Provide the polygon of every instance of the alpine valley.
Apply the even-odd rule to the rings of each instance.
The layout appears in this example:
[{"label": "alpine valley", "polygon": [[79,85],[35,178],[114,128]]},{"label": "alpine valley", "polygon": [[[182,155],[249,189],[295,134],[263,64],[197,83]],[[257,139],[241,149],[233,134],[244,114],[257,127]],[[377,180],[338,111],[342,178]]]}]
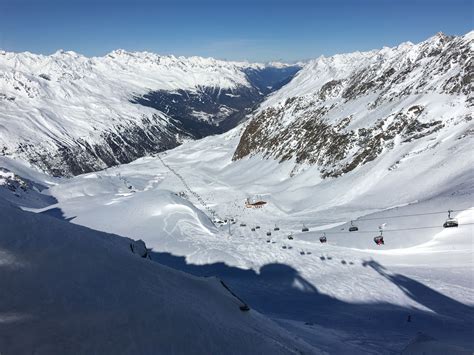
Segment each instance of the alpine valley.
[{"label": "alpine valley", "polygon": [[0,52],[0,338],[0,354],[102,353],[113,354],[471,354],[474,350],[472,331],[474,327],[474,175],[473,66],[474,31],[458,37],[439,33],[418,44],[403,43],[395,47],[323,57],[299,64],[228,62],[209,58],[161,56],[152,53],[115,51],[103,57],[88,58],[72,52],[58,52],[50,56]]},{"label": "alpine valley", "polygon": [[102,57],[87,58],[74,52],[59,51],[49,56],[37,55],[30,53],[14,53],[0,52],[0,151],[2,155],[20,157],[54,175],[61,176],[70,176],[128,162],[140,157],[175,147],[184,141],[222,132],[236,126],[269,94],[287,83],[299,69],[300,65],[288,65],[279,63],[257,64],[219,61],[211,58],[162,56],[146,52],[130,53],[120,49]]}]

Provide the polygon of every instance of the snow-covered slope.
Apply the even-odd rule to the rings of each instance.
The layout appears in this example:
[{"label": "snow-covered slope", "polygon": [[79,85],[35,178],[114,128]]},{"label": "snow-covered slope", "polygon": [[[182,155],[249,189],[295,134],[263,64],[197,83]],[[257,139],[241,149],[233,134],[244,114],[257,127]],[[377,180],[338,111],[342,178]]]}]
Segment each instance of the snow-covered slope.
[{"label": "snow-covered slope", "polygon": [[[261,101],[267,93],[278,88],[300,68],[296,66],[268,66],[260,64],[226,62],[210,58],[162,56],[145,52],[130,53],[119,49],[103,57],[88,58],[73,52],[59,51],[49,56],[38,55],[27,52],[21,53],[0,52],[0,154],[24,158],[44,170],[56,175],[78,174],[133,160],[144,155],[174,147],[186,139],[204,136],[236,125],[255,104]],[[271,70],[274,75],[266,79],[263,84],[272,86],[272,90],[260,91],[262,84],[246,73],[264,73]]]},{"label": "snow-covered slope", "polygon": [[250,154],[262,153],[266,156],[284,160],[294,159],[301,164],[317,164],[323,177],[335,177],[348,172],[382,155],[397,151],[397,158],[394,162],[395,169],[399,162],[424,149],[431,149],[443,142],[445,138],[455,136],[461,145],[472,138],[473,129],[472,122],[472,81],[473,75],[472,56],[474,31],[460,37],[450,37],[440,33],[419,44],[403,43],[399,47],[318,58],[307,64],[292,81],[267,99],[246,127],[234,157],[239,159]]},{"label": "snow-covered slope", "polygon": [[[186,143],[157,157],[142,158],[130,164],[79,176],[50,187],[48,191],[59,202],[34,211],[60,216],[74,223],[146,241],[154,249],[153,260],[196,275],[218,275],[255,308],[314,345],[331,353],[374,354],[402,351],[420,331],[444,343],[472,350],[471,329],[474,323],[474,305],[472,280],[474,204],[472,147],[456,145],[460,142],[452,137],[434,151],[426,150],[407,159],[398,169],[389,170],[391,158],[379,158],[335,179],[320,179],[315,165],[294,175],[294,161],[280,162],[259,156],[231,161],[242,130],[238,128],[226,134]],[[230,226],[216,227],[211,223],[205,207],[215,210],[218,217],[237,217],[237,223]],[[461,227],[446,230],[442,227],[449,208],[454,209]],[[269,203],[259,210],[245,208],[245,198],[257,195]],[[385,245],[381,247],[372,242],[383,224]],[[359,232],[349,233],[350,220],[355,220]],[[321,244],[318,239],[325,233],[329,242]],[[309,232],[300,232],[303,224],[309,228]],[[452,160],[445,154],[457,151]],[[281,230],[273,231],[276,224]],[[252,231],[258,225],[262,228]]]},{"label": "snow-covered slope", "polygon": [[148,354],[155,353],[178,354],[242,354],[247,353],[286,354],[317,353],[316,349],[298,340],[255,311],[243,312],[238,307],[242,304],[215,278],[197,278],[163,266],[132,253],[130,249],[131,240],[95,231],[47,216],[21,211],[0,199],[0,288],[2,292],[0,299],[0,350],[2,354],[92,354]]}]

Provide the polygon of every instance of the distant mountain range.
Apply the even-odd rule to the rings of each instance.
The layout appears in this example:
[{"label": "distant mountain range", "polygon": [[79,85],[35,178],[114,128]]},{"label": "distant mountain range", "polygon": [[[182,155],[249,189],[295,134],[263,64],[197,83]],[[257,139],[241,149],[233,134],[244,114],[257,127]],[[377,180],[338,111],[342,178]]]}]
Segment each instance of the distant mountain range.
[{"label": "distant mountain range", "polygon": [[131,161],[139,157],[173,148],[186,141],[224,132],[242,123],[244,128],[240,142],[234,154],[234,160],[257,154],[280,160],[295,160],[295,172],[305,165],[317,165],[323,178],[340,176],[390,151],[396,150],[400,161],[407,158],[407,146],[419,145],[418,149],[435,148],[441,136],[458,135],[460,140],[472,138],[472,80],[474,76],[472,54],[474,31],[462,36],[448,36],[440,33],[418,44],[404,43],[396,47],[317,58],[302,66],[279,63],[265,64],[221,61],[210,58],[162,56],[152,53],[117,50],[103,57],[88,58],[73,52],[59,51],[49,56],[21,53],[0,52],[0,155],[23,159],[55,176],[71,176]]},{"label": "distant mountain range", "polygon": [[260,64],[241,62],[227,62],[210,58],[162,56],[145,52],[130,53],[122,50],[117,50],[103,57],[88,58],[73,52],[59,51],[49,56],[38,55],[26,52],[22,53],[0,52],[0,154],[24,159],[53,175],[68,176],[101,169],[110,166],[131,161],[139,157],[175,147],[185,140],[198,138],[228,130],[238,124],[269,94],[287,83],[301,67],[280,63]]}]

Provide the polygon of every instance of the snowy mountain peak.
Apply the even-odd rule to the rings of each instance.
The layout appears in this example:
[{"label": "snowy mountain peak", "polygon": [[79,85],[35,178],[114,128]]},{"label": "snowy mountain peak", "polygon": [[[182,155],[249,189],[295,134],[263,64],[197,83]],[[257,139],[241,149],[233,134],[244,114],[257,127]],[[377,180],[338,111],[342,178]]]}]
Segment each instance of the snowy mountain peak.
[{"label": "snowy mountain peak", "polygon": [[466,40],[470,41],[474,40],[474,30],[469,32],[463,36]]},{"label": "snowy mountain peak", "polygon": [[73,51],[69,50],[59,49],[54,53],[50,56],[56,57],[54,56],[63,57],[83,57],[83,56]]},{"label": "snowy mountain peak", "polygon": [[472,34],[457,37],[438,34],[416,45],[407,43],[391,48],[317,58],[306,65],[289,84],[273,94],[265,101],[246,127],[233,159],[259,153],[282,160],[294,159],[299,164],[317,164],[323,177],[336,177],[349,172],[391,150],[399,151],[398,159],[402,160],[408,150],[427,149],[430,140],[438,141],[436,137],[454,134],[462,138],[471,135],[472,105]]}]

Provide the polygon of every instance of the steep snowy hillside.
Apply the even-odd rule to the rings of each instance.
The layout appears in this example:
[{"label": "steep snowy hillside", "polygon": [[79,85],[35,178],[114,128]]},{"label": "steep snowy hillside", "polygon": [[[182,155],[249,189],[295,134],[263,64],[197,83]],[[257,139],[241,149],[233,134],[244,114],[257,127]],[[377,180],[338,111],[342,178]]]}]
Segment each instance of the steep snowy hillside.
[{"label": "steep snowy hillside", "polygon": [[455,136],[460,145],[471,139],[474,131],[472,124],[472,81],[474,76],[472,58],[474,31],[460,37],[450,37],[440,33],[420,44],[403,43],[399,47],[318,58],[305,66],[290,83],[268,98],[246,127],[235,153],[234,160],[258,153],[281,160],[295,159],[297,164],[314,164],[318,166],[322,177],[337,177],[390,152],[398,152],[391,169],[396,169],[401,162],[426,149],[435,149],[445,138]]},{"label": "steep snowy hillside", "polygon": [[288,354],[317,353],[317,350],[298,340],[278,326],[253,310],[244,312],[239,308],[243,303],[229,292],[217,278],[197,278],[163,266],[131,252],[132,240],[91,230],[50,217],[22,211],[0,199],[0,288],[2,292],[0,299],[0,352],[7,354],[92,354],[146,354],[155,353],[178,354],[204,354],[215,353],[238,354],[249,353]]},{"label": "steep snowy hillside", "polygon": [[[83,173],[130,161],[150,153],[165,150],[179,145],[183,140],[201,137],[231,128],[241,121],[250,110],[270,92],[279,88],[299,70],[298,66],[252,64],[220,61],[211,58],[162,56],[145,52],[130,53],[119,49],[103,57],[88,58],[73,52],[59,51],[49,56],[21,53],[0,52],[0,154],[25,159],[53,175],[67,175]],[[265,75],[269,71],[274,75]]]}]

